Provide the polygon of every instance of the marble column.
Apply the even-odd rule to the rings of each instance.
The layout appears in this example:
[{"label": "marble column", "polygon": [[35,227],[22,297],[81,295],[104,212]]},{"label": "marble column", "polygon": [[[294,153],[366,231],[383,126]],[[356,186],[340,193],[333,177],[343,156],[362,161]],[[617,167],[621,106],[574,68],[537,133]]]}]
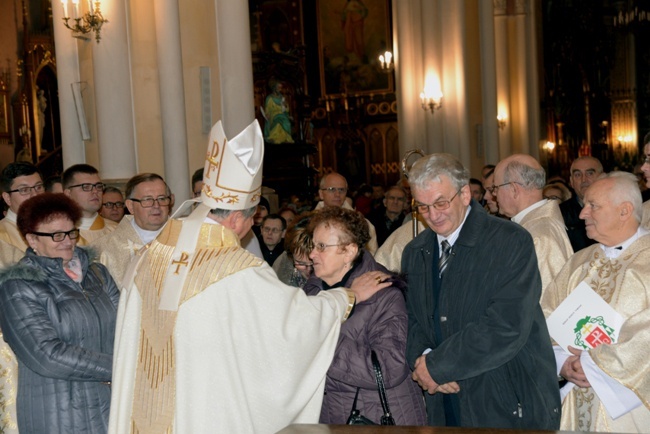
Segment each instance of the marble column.
[{"label": "marble column", "polygon": [[158,58],[161,113],[165,176],[166,181],[176,196],[176,203],[179,204],[190,198],[189,193],[190,189],[189,182],[190,178],[187,148],[187,129],[185,115],[185,103],[180,32],[179,9],[178,0],[156,0],[154,8],[157,39],[157,48]]},{"label": "marble column", "polygon": [[495,60],[496,59],[495,44],[495,36],[494,7],[492,2],[480,1],[479,6],[480,32],[481,72],[482,98],[482,128],[484,148],[484,164],[496,164],[499,160],[499,132],[498,125],[496,121],[497,115],[497,84]]},{"label": "marble column", "polygon": [[228,139],[237,135],[253,121],[255,116],[254,105],[254,93],[249,18],[247,1],[215,0],[217,36],[222,113],[224,130]]},{"label": "marble column", "polygon": [[74,100],[72,88],[73,84],[80,82],[79,63],[77,48],[77,39],[72,37],[72,32],[63,25],[63,11],[60,2],[52,5],[54,35],[57,63],[57,80],[58,84],[60,119],[62,139],[62,156],[64,169],[72,165],[86,162],[84,143],[82,139],[81,131]]},{"label": "marble column", "polygon": [[110,21],[102,27],[101,40],[98,45],[92,40],[88,42],[93,44],[92,54],[96,104],[97,132],[99,147],[99,166],[100,176],[105,180],[121,180],[131,178],[137,171],[137,164],[135,148],[134,119],[132,96],[127,21],[126,0],[102,1],[102,13]]},{"label": "marble column", "polygon": [[[497,113],[502,116],[506,116],[506,127],[499,129],[499,151],[498,160],[502,159],[511,154],[511,133],[513,121],[513,114],[510,108],[510,80],[508,56],[508,25],[506,11],[506,0],[494,0],[494,7],[495,56],[497,92]],[[496,116],[493,120],[487,119],[484,122],[497,122]]]}]

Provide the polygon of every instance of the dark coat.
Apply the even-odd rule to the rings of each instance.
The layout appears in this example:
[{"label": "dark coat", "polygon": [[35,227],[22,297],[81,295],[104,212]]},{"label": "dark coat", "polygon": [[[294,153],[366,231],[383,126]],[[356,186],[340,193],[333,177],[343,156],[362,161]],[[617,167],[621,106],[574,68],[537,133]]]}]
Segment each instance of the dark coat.
[{"label": "dark coat", "polygon": [[[411,373],[405,357],[407,326],[408,320],[403,292],[404,282],[396,279],[394,285],[380,291],[367,300],[356,305],[353,314],[342,326],[333,361],[327,374],[324,399],[319,423],[336,424],[345,424],[350,413],[357,387],[361,388],[356,406],[365,417],[379,424],[382,412],[370,354],[373,349],[377,354],[382,370],[390,409],[397,425],[425,425],[426,419],[422,391],[411,378]],[[385,268],[379,264],[364,250],[361,262],[353,271],[343,284],[348,287],[355,278],[369,271],[379,270],[387,272]],[[314,295],[323,290],[323,281],[312,275],[304,289],[307,294]]]},{"label": "dark coat", "polygon": [[560,204],[560,208],[567,230],[567,234],[574,252],[576,252],[597,242],[587,237],[586,232],[585,221],[579,218],[582,207],[578,201],[577,197],[574,193],[574,196]]},{"label": "dark coat", "polygon": [[[451,258],[441,283],[438,273],[438,244],[435,232],[428,229],[406,246],[402,260],[402,267],[409,281],[407,304],[409,319],[407,358],[412,366],[428,347],[433,350],[426,356],[427,370],[439,385],[455,380],[461,388],[457,396],[461,426],[524,429],[559,429],[561,405],[556,374],[556,364],[544,316],[540,307],[541,283],[533,242],[528,232],[512,222],[490,216],[473,200],[471,210],[453,247]],[[445,425],[442,393],[426,394],[429,425]],[[439,324],[441,339],[436,339],[435,322]],[[438,301],[433,295],[437,287],[440,293]],[[440,316],[433,315],[437,303]]]},{"label": "dark coat", "polygon": [[61,259],[36,256],[30,247],[20,262],[0,273],[0,324],[6,340],[16,355],[19,369],[17,405],[18,427],[21,433],[103,433],[107,431],[111,394],[110,386],[101,382],[111,381],[113,346],[119,291],[107,269],[99,263],[90,263],[84,249],[76,249],[82,265],[84,278],[81,284],[76,283],[64,272]]}]

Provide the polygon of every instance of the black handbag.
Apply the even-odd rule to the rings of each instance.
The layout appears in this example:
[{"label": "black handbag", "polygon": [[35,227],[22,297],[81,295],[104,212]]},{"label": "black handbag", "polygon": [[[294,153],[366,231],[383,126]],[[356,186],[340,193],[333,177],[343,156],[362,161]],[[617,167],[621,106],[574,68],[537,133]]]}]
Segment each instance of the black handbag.
[{"label": "black handbag", "polygon": [[[391,415],[386,394],[381,367],[375,352],[371,350],[371,358],[372,362],[379,394],[380,401],[382,406],[383,412],[380,425],[395,425],[394,419]],[[377,424],[364,416],[360,414],[360,411],[356,407],[357,400],[360,388],[357,388],[351,412],[347,422],[350,425],[377,425]]]}]

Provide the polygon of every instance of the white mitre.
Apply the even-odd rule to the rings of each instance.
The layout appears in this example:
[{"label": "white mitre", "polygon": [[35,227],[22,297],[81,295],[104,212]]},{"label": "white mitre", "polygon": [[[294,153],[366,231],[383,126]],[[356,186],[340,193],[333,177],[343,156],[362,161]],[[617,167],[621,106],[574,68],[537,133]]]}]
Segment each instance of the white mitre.
[{"label": "white mitre", "polygon": [[[204,184],[201,192],[200,203],[188,217],[182,221],[182,228],[165,276],[159,309],[173,311],[177,311],[189,266],[178,267],[173,264],[191,264],[195,254],[201,226],[210,210],[216,208],[235,211],[248,209],[259,204],[261,194],[264,147],[263,135],[257,120],[254,121],[231,141],[227,140],[220,120],[215,124],[211,131],[205,163],[203,180]],[[187,205],[197,201],[187,201],[181,208]]]},{"label": "white mitre", "polygon": [[262,167],[264,152],[264,144],[262,132],[257,121],[256,119],[247,128],[230,141],[227,140],[220,120],[212,127],[204,168],[203,187],[201,193],[201,201],[211,209],[217,208],[231,210],[243,210],[258,205],[261,197],[262,177]]}]

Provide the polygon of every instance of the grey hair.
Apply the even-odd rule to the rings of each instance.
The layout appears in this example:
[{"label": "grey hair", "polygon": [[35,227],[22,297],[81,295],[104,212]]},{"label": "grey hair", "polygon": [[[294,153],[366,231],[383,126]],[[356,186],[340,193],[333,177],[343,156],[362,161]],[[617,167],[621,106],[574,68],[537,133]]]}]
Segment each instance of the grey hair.
[{"label": "grey hair", "polygon": [[433,182],[441,182],[440,175],[445,176],[449,179],[457,191],[469,184],[470,173],[460,162],[456,157],[450,154],[440,153],[435,153],[421,158],[413,164],[409,172],[408,180],[411,186],[420,189],[425,189],[428,183]]},{"label": "grey hair", "polygon": [[255,214],[257,210],[257,206],[254,206],[247,209],[239,210],[231,210],[216,208],[211,210],[210,213],[214,216],[217,221],[221,222],[227,218],[233,213],[237,212],[241,212],[244,218],[250,218]]},{"label": "grey hair", "polygon": [[546,171],[541,167],[537,169],[516,160],[513,160],[506,165],[504,172],[504,183],[517,182],[522,185],[524,189],[528,190],[532,189],[541,190],[546,186]]},{"label": "grey hair", "polygon": [[601,175],[598,179],[614,179],[614,185],[609,192],[609,198],[614,205],[619,205],[624,202],[630,202],[633,207],[635,220],[640,223],[642,219],[643,209],[642,198],[638,183],[638,178],[632,173],[621,171],[614,171],[609,173]]}]

